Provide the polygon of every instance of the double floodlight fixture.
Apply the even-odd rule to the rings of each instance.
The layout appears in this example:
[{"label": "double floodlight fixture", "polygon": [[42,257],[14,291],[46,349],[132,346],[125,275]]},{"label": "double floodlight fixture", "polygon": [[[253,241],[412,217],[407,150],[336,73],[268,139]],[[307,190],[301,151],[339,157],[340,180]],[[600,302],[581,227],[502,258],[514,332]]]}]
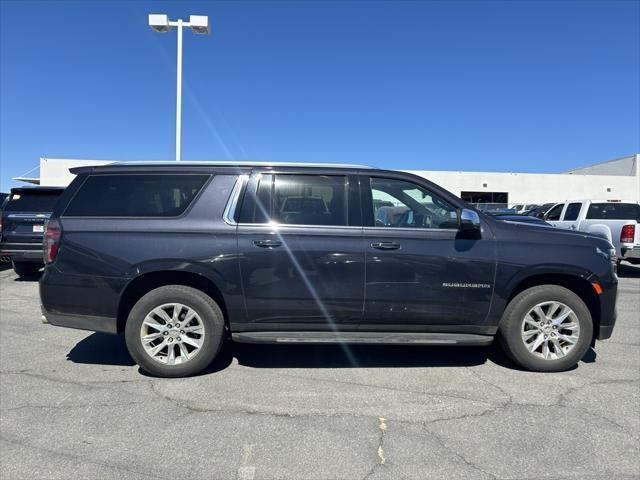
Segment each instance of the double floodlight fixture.
[{"label": "double floodlight fixture", "polygon": [[181,157],[181,134],[182,100],[182,33],[184,27],[190,27],[194,33],[206,35],[210,33],[208,16],[196,15],[190,15],[188,23],[179,18],[177,21],[171,21],[166,14],[149,14],[148,19],[149,25],[154,31],[163,33],[170,31],[173,26],[177,27],[177,59],[176,92],[176,140],[175,144],[176,152],[176,161],[180,161]]},{"label": "double floodlight fixture", "polygon": [[181,20],[175,21],[170,21],[167,14],[149,14],[148,18],[149,20],[149,25],[154,31],[163,33],[170,31],[171,27],[178,26],[190,27],[195,34],[210,34],[208,16],[198,15],[190,15],[188,23]]}]

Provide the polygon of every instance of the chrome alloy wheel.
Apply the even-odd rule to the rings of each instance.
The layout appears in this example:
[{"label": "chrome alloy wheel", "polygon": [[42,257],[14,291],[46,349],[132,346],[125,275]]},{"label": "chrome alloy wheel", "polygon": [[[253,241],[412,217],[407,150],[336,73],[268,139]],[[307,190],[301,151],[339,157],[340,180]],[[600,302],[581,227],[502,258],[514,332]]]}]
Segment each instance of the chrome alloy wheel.
[{"label": "chrome alloy wheel", "polygon": [[203,344],[205,336],[205,329],[201,318],[191,307],[178,303],[168,303],[156,307],[147,314],[140,328],[140,339],[147,354],[154,360],[167,365],[173,365],[184,364],[198,354]]},{"label": "chrome alloy wheel", "polygon": [[527,349],[533,354],[546,360],[555,360],[563,357],[574,348],[578,341],[580,330],[578,318],[572,309],[563,303],[555,301],[550,301],[536,304],[524,317],[521,331],[522,339]]}]

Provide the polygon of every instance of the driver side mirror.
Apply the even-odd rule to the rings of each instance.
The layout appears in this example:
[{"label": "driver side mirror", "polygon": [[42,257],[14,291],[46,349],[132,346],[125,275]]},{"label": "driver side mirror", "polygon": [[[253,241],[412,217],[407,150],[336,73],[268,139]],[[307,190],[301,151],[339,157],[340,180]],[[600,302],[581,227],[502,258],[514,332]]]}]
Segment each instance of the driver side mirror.
[{"label": "driver side mirror", "polygon": [[480,233],[481,229],[481,225],[480,218],[477,212],[467,209],[462,209],[461,213],[460,222],[460,230],[464,232],[475,232]]}]

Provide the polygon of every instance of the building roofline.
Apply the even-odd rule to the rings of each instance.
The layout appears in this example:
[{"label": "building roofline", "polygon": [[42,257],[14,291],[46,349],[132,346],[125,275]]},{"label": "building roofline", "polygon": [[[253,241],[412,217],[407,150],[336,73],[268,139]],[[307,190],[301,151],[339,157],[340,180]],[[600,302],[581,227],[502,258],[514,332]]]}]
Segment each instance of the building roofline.
[{"label": "building roofline", "polygon": [[636,159],[640,154],[640,153],[631,153],[633,154],[626,155],[616,158],[589,164],[563,171],[562,174],[570,174],[575,171],[593,167],[607,164],[622,160],[629,159]]}]

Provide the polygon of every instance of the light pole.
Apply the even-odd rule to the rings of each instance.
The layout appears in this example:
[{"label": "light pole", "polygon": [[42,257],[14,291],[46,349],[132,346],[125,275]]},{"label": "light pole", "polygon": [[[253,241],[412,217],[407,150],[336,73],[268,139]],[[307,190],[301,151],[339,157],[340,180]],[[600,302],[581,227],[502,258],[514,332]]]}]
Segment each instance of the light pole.
[{"label": "light pole", "polygon": [[177,68],[176,91],[176,140],[175,145],[176,153],[176,161],[181,161],[181,121],[182,99],[182,35],[183,27],[190,27],[195,34],[210,34],[208,16],[195,15],[191,15],[188,23],[180,19],[171,22],[166,14],[148,14],[149,25],[154,31],[163,33],[170,31],[171,27],[177,27]]}]

